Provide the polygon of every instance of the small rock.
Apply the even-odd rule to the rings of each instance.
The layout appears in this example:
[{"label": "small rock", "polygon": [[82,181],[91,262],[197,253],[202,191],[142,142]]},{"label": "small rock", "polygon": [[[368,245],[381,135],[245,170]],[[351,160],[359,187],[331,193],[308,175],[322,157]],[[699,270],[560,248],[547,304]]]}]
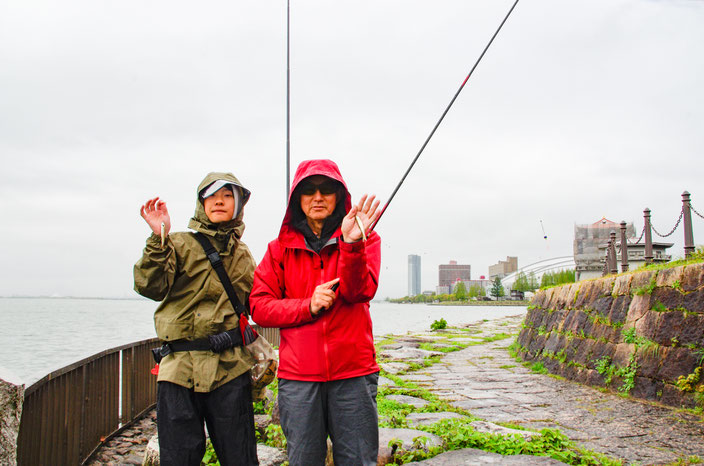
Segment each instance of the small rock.
[{"label": "small rock", "polygon": [[516,434],[528,440],[532,439],[534,437],[541,437],[540,433],[509,428],[485,421],[475,421],[470,424],[476,431],[480,432],[504,435]]},{"label": "small rock", "polygon": [[413,451],[419,449],[414,446],[414,439],[418,437],[426,437],[428,440],[425,446],[437,446],[442,444],[441,438],[435,435],[425,432],[412,429],[379,428],[379,451],[377,464],[387,464],[393,461],[393,457],[396,451],[389,446],[390,440],[397,440],[401,442],[400,450],[409,451]]},{"label": "small rock", "polygon": [[385,377],[381,376],[378,379],[378,385],[381,386],[395,386],[395,382]]},{"label": "small rock", "polygon": [[124,464],[129,465],[142,465],[143,460],[139,456],[132,454],[130,454],[122,460]]},{"label": "small rock", "polygon": [[412,413],[407,416],[406,419],[410,427],[416,427],[422,425],[426,426],[434,424],[440,421],[445,419],[458,418],[465,418],[466,416],[461,415],[457,413],[451,412],[437,412],[435,413]]},{"label": "small rock", "polygon": [[491,464],[515,466],[525,466],[562,465],[566,464],[552,458],[539,456],[519,455],[506,456],[481,450],[468,448],[468,449],[449,451],[441,454],[429,459],[418,462],[406,463],[409,464],[418,464],[430,466],[480,465],[486,465]]},{"label": "small rock", "polygon": [[260,466],[278,466],[282,464],[288,460],[286,453],[276,448],[272,447],[262,444],[257,444],[257,454]]},{"label": "small rock", "polygon": [[144,455],[143,466],[160,466],[160,455],[159,450],[158,435],[154,434],[149,441],[146,447]]},{"label": "small rock", "polygon": [[388,373],[393,374],[398,374],[399,372],[408,370],[410,366],[408,364],[396,362],[386,363],[381,365],[381,368]]},{"label": "small rock", "polygon": [[430,403],[426,400],[420,398],[404,395],[389,395],[385,398],[404,404],[408,404],[414,407],[420,408]]}]

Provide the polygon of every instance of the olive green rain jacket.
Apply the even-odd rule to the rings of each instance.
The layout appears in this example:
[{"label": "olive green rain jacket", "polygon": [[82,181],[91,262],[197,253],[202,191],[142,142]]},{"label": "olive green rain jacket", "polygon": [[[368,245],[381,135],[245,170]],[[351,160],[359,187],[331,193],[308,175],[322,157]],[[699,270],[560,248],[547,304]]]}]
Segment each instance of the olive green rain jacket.
[{"label": "olive green rain jacket", "polygon": [[[162,342],[182,339],[193,340],[238,327],[238,318],[216,273],[192,232],[170,233],[162,249],[160,236],[152,234],[147,240],[143,255],[134,267],[135,290],[143,296],[161,302],[154,315],[157,336]],[[189,228],[204,233],[218,251],[240,301],[244,303],[251,290],[255,262],[248,248],[240,239],[245,228],[242,209],[250,194],[231,173],[209,173],[199,186],[197,195],[218,179],[227,180],[241,188],[236,214],[234,220],[214,224],[209,221],[199,196],[197,196],[195,215],[189,222]],[[159,369],[158,381],[167,381],[201,392],[209,392],[248,371],[255,361],[239,346],[219,353],[208,351],[174,352],[162,359]]]}]

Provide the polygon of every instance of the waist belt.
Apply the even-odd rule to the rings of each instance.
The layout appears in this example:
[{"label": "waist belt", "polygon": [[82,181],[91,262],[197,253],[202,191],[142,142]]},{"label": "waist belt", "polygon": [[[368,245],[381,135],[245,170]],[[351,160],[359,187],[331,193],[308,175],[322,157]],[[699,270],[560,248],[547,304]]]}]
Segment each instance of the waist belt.
[{"label": "waist belt", "polygon": [[231,330],[208,336],[209,337],[192,340],[177,340],[165,343],[159,348],[152,348],[152,354],[157,364],[166,356],[174,352],[191,351],[211,351],[218,353],[230,348],[242,345],[241,331],[237,328]]}]

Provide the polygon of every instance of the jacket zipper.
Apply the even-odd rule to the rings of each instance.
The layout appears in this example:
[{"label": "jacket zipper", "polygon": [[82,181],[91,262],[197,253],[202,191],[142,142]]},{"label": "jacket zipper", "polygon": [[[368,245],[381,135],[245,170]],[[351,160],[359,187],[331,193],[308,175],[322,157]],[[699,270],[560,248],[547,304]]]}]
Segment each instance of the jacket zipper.
[{"label": "jacket zipper", "polygon": [[[325,379],[326,381],[330,379],[330,374],[328,352],[327,325],[327,319],[325,315],[321,316],[322,320],[323,332],[323,350],[325,369]],[[319,253],[320,265],[320,273],[319,284],[322,284],[324,281],[324,265],[323,260],[321,255]]]}]

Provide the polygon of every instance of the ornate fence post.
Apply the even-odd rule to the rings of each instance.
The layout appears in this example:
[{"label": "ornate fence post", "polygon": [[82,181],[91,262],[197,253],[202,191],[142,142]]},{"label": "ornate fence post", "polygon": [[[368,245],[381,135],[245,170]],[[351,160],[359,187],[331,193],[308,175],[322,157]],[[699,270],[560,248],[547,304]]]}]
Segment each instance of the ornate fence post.
[{"label": "ornate fence post", "polygon": [[627,224],[624,220],[620,224],[620,233],[621,255],[621,272],[625,272],[629,270],[628,261],[628,245],[626,235]]},{"label": "ornate fence post", "polygon": [[610,233],[609,248],[609,252],[608,256],[609,260],[609,274],[617,274],[618,272],[616,252],[615,246],[616,242],[616,232],[612,230]]},{"label": "ornate fence post", "polygon": [[691,216],[690,193],[685,190],[682,194],[684,229],[684,246],[685,258],[688,258],[695,250],[693,236]]},{"label": "ornate fence post", "polygon": [[647,265],[652,264],[653,260],[652,235],[650,217],[651,219],[651,212],[649,208],[644,209],[645,235],[645,262]]}]

